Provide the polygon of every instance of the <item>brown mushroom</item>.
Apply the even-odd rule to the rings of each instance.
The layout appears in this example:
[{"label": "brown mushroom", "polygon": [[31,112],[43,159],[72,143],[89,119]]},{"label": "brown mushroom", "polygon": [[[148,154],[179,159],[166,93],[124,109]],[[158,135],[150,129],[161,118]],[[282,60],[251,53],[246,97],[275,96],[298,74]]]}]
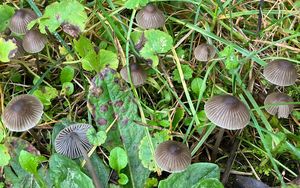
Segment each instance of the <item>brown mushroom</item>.
[{"label": "brown mushroom", "polygon": [[269,114],[278,116],[278,118],[288,118],[289,115],[292,111],[294,107],[294,105],[292,104],[286,104],[276,105],[276,103],[282,103],[289,102],[293,102],[293,101],[292,97],[289,96],[284,93],[277,92],[273,92],[267,96],[264,102],[264,105],[266,105],[266,110]]},{"label": "brown mushroom", "polygon": [[149,4],[137,12],[136,17],[137,24],[144,29],[153,29],[161,27],[165,24],[165,18],[163,12],[156,7],[156,6],[152,4]]},{"label": "brown mushroom", "polygon": [[37,16],[31,9],[23,8],[18,10],[17,10],[13,16],[10,21],[9,27],[12,32],[22,35],[26,33],[27,31],[27,27],[28,23],[29,23],[33,20],[37,18]]}]

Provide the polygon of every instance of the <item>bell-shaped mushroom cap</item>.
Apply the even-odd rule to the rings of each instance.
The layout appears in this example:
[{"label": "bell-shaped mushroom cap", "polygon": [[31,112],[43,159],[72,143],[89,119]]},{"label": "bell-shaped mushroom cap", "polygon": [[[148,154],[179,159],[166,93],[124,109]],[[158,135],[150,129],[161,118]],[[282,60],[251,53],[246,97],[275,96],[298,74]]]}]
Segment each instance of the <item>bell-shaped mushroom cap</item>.
[{"label": "bell-shaped mushroom cap", "polygon": [[195,49],[194,51],[194,55],[197,60],[202,62],[206,62],[213,58],[215,56],[216,52],[215,48],[211,45],[203,43],[203,44],[198,45]]},{"label": "bell-shaped mushroom cap", "polygon": [[210,99],[205,103],[204,108],[207,118],[212,122],[218,126],[222,128],[232,130],[241,129],[243,128],[249,123],[250,119],[250,114],[248,109],[245,104],[235,97],[230,95],[217,95],[219,96],[215,96]]},{"label": "bell-shaped mushroom cap", "polygon": [[294,64],[286,60],[275,60],[269,63],[264,67],[263,74],[266,80],[267,80],[273,84],[280,86],[287,86],[295,84],[295,82],[298,76],[296,68]]},{"label": "bell-shaped mushroom cap", "polygon": [[37,18],[37,15],[30,9],[24,8],[16,11],[12,18],[11,18],[9,26],[10,30],[14,32],[14,33],[21,34],[25,34],[27,31],[27,27],[28,23]]},{"label": "bell-shaped mushroom cap", "polygon": [[88,129],[92,128],[92,126],[87,124],[76,123],[78,124],[73,124],[67,127],[60,131],[55,140],[55,149],[58,153],[66,156],[73,159],[73,158],[77,158],[82,156],[83,155],[80,148],[79,144],[81,145],[83,149],[87,152],[92,148],[92,146],[89,142],[86,135]]},{"label": "bell-shaped mushroom cap", "polygon": [[20,95],[15,97],[8,103],[3,112],[2,116],[2,120],[5,126],[11,131],[20,132],[28,130],[37,125],[41,118],[43,113],[43,106],[39,99],[32,95],[24,94],[25,95]]},{"label": "bell-shaped mushroom cap", "polygon": [[137,12],[136,17],[137,24],[144,29],[153,29],[161,27],[165,24],[165,18],[163,12],[157,8],[157,7],[152,4],[149,4]]},{"label": "bell-shaped mushroom cap", "polygon": [[264,102],[264,105],[267,105],[274,104],[274,106],[266,106],[266,110],[269,114],[278,116],[278,118],[288,118],[289,115],[292,111],[294,107],[294,105],[292,104],[279,105],[275,105],[276,103],[293,102],[293,98],[283,93],[277,92],[273,92],[267,96]]},{"label": "bell-shaped mushroom cap", "polygon": [[47,41],[47,40],[46,36],[42,34],[37,30],[31,30],[27,32],[23,39],[23,43],[22,44],[25,51],[29,53],[37,53],[43,50]]},{"label": "bell-shaped mushroom cap", "polygon": [[[147,74],[140,65],[139,65],[135,63],[131,63],[130,66],[131,75],[132,83],[136,86],[140,86],[144,84],[147,78]],[[127,73],[127,68],[126,66],[122,68],[120,72],[121,76],[126,82],[130,83],[129,80],[128,71]]]},{"label": "bell-shaped mushroom cap", "polygon": [[182,143],[174,141],[166,141],[158,145],[155,151],[155,159],[158,166],[163,170],[171,173],[184,171],[191,163],[191,154],[188,147]]}]

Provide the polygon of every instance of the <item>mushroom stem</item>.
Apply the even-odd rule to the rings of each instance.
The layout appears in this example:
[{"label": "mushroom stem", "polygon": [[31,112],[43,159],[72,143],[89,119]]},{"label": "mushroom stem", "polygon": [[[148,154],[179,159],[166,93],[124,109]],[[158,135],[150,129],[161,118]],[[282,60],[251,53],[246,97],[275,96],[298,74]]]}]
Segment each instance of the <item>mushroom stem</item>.
[{"label": "mushroom stem", "polygon": [[41,71],[39,61],[39,57],[37,53],[34,54],[34,55],[36,59],[35,62],[37,69],[38,75]]},{"label": "mushroom stem", "polygon": [[220,145],[220,143],[222,139],[225,129],[221,128],[220,128],[219,132],[218,132],[215,144],[213,150],[211,160],[211,162],[215,162],[218,151],[218,149]]},{"label": "mushroom stem", "polygon": [[90,173],[90,174],[92,177],[94,184],[96,188],[102,188],[101,184],[96,174],[94,167],[92,165],[90,158],[89,158],[87,153],[86,151],[80,143],[77,134],[76,137],[76,144],[80,150],[82,154],[84,159],[86,162],[87,168]]}]

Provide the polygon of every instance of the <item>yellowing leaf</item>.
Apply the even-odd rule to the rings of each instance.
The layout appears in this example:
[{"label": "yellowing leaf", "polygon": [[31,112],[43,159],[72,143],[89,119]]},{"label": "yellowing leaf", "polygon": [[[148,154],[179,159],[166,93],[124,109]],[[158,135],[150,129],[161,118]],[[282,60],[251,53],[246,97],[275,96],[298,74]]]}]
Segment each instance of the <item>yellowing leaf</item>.
[{"label": "yellowing leaf", "polygon": [[14,56],[15,51],[16,53],[17,48],[16,44],[11,40],[4,41],[6,40],[2,38],[0,38],[0,61],[3,62],[9,62],[10,60],[9,58]]}]

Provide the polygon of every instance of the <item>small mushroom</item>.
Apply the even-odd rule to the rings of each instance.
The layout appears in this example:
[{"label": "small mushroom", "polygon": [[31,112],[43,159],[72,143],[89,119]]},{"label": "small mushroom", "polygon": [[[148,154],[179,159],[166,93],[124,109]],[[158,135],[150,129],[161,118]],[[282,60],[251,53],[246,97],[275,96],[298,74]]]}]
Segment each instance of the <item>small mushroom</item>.
[{"label": "small mushroom", "polygon": [[243,128],[249,123],[250,119],[250,114],[248,109],[245,104],[235,97],[230,95],[218,95],[220,96],[215,96],[208,100],[205,104],[204,109],[207,116],[209,120],[218,126],[225,129],[234,130],[241,129]]},{"label": "small mushroom", "polygon": [[94,182],[94,184],[96,188],[100,188],[101,186],[99,179],[96,175],[95,169],[94,168],[88,156],[87,152],[91,150],[92,146],[89,142],[86,135],[88,129],[92,128],[92,126],[87,124],[76,123],[78,124],[73,124],[65,128],[59,132],[55,140],[55,149],[58,153],[66,156],[72,159],[77,158],[83,156],[86,162],[87,166],[88,169],[91,175]]},{"label": "small mushroom", "polygon": [[137,24],[144,29],[153,29],[161,27],[165,24],[165,18],[163,12],[156,7],[156,6],[152,4],[149,4],[137,12],[136,17]]},{"label": "small mushroom", "polygon": [[13,98],[7,105],[4,110],[2,116],[2,121],[7,128],[11,131],[20,132],[26,131],[32,128],[37,125],[41,118],[43,113],[43,106],[39,99],[32,95],[24,94]]},{"label": "small mushroom", "polygon": [[180,172],[185,170],[191,163],[191,154],[188,147],[182,143],[174,141],[166,141],[158,145],[155,151],[155,159],[158,166],[163,170],[172,173]]},{"label": "small mushroom", "polygon": [[287,86],[295,84],[295,82],[298,76],[296,68],[294,64],[287,60],[286,60],[278,59],[280,60],[276,60],[272,61],[265,66],[263,72],[263,74],[266,80],[267,80],[273,84],[280,86]]},{"label": "small mushroom", "polygon": [[195,48],[194,53],[194,55],[197,60],[201,62],[206,62],[213,58],[215,56],[216,52],[215,48],[212,45],[204,43],[199,45]]},{"label": "small mushroom", "polygon": [[277,92],[273,92],[267,96],[264,102],[264,105],[273,105],[271,106],[266,106],[266,110],[269,114],[278,116],[278,118],[288,118],[289,115],[292,111],[294,107],[294,105],[292,104],[288,104],[274,105],[277,103],[293,102],[293,101],[292,97],[289,96],[284,93]]},{"label": "small mushroom", "polygon": [[[132,82],[134,86],[140,86],[144,84],[147,78],[147,74],[140,65],[139,65],[135,63],[131,63],[130,65],[131,77]],[[125,67],[122,68],[120,72],[121,76],[126,82],[130,83],[128,74],[126,65]]]},{"label": "small mushroom", "polygon": [[47,37],[39,32],[39,31],[34,29],[29,31],[28,31],[24,37],[23,40],[22,44],[25,51],[29,53],[37,53],[43,50],[47,41]]},{"label": "small mushroom", "polygon": [[10,21],[9,27],[11,31],[15,32],[14,33],[22,35],[26,33],[27,31],[27,27],[28,23],[37,18],[37,16],[31,9],[23,8],[18,10],[17,10],[13,16],[12,17]]}]

